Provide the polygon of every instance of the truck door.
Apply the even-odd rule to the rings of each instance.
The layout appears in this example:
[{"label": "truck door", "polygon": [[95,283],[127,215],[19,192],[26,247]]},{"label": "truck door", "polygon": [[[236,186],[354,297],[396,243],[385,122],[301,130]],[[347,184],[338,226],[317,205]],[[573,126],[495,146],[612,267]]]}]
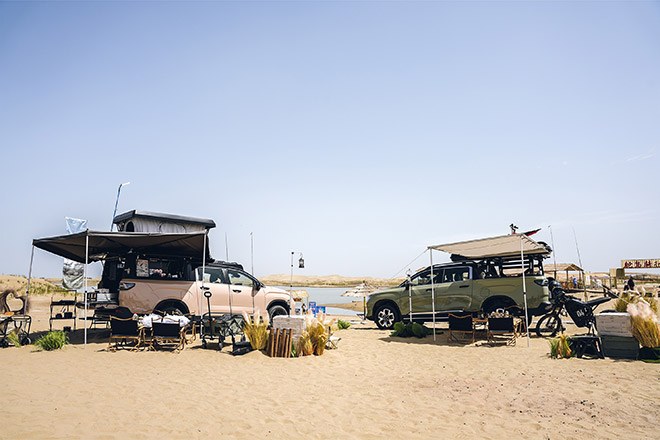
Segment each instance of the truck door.
[{"label": "truck door", "polygon": [[[222,268],[205,266],[203,277],[204,281],[203,286],[208,288],[211,294],[210,300],[211,310],[212,313],[229,313],[229,286]],[[197,276],[197,291],[199,296],[198,300],[201,306],[200,314],[208,313],[208,305],[207,298],[203,296],[202,283],[202,269],[201,267],[196,270]]]},{"label": "truck door", "polygon": [[472,302],[472,292],[473,284],[471,274],[472,272],[470,266],[458,266],[460,267],[445,268],[441,284],[445,289],[441,298],[436,294],[436,308],[442,307],[446,310],[469,310]]},{"label": "truck door", "polygon": [[[442,279],[443,269],[434,269],[433,275],[434,279],[434,285],[432,290],[431,277],[431,271],[428,269],[418,274],[411,279],[412,299],[412,308],[413,316],[422,313],[427,314],[431,316],[433,310],[432,305],[433,289],[436,300],[436,312],[443,311],[437,306],[444,303],[438,299],[444,296],[447,286],[437,283]],[[407,301],[407,298],[403,298],[403,301]]]},{"label": "truck door", "polygon": [[256,288],[257,284],[253,278],[246,273],[238,269],[227,268],[226,270],[230,293],[232,309],[234,314],[240,314],[244,312],[252,314],[254,310],[254,294],[256,294]]}]

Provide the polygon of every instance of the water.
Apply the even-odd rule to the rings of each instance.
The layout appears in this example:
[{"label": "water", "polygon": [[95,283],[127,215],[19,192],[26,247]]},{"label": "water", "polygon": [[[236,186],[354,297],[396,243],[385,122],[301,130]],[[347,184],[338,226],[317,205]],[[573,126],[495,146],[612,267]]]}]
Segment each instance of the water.
[{"label": "water", "polygon": [[[330,287],[324,288],[303,286],[303,287],[294,286],[294,290],[305,290],[309,295],[309,301],[315,301],[318,305],[331,303],[335,303],[339,304],[344,303],[350,303],[356,300],[360,301],[363,298],[347,297],[340,296],[351,287]],[[333,308],[327,308],[325,312],[329,314],[350,315],[356,315],[358,313],[347,309]],[[289,291],[290,286],[276,286]]]}]

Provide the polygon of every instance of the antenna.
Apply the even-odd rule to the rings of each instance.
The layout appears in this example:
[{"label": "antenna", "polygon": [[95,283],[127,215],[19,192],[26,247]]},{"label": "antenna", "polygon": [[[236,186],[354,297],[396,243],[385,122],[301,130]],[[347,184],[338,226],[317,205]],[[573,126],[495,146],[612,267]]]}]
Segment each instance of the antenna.
[{"label": "antenna", "polygon": [[225,241],[226,255],[226,259],[227,263],[229,261],[228,250],[228,239],[226,231],[225,234]]}]

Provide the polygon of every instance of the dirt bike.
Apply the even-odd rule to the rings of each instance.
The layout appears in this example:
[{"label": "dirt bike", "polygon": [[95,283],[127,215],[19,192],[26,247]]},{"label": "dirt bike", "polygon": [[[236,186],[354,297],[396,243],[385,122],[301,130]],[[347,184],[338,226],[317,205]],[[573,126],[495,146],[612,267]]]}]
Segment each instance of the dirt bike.
[{"label": "dirt bike", "polygon": [[609,297],[596,298],[588,301],[582,301],[566,293],[558,282],[553,279],[549,278],[549,289],[551,293],[551,302],[552,306],[551,310],[540,318],[536,326],[536,334],[540,337],[553,337],[559,332],[563,332],[565,329],[562,322],[561,316],[567,313],[577,327],[584,328],[588,328],[588,333],[592,334],[595,328],[595,317],[593,311],[599,305],[612,299],[615,295],[606,291],[605,292]]}]

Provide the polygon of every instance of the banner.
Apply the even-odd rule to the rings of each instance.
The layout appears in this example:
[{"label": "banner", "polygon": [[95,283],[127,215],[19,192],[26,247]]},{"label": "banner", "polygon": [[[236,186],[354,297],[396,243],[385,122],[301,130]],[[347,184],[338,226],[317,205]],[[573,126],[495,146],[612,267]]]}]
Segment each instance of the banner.
[{"label": "banner", "polygon": [[[83,277],[84,275],[84,264],[73,261],[72,260],[64,259],[63,266],[63,279],[62,284],[64,289],[71,290],[77,290],[82,288],[84,283]],[[86,229],[87,220],[65,217],[66,227],[66,232],[69,234],[79,233]]]},{"label": "banner", "polygon": [[630,260],[622,260],[621,267],[625,269],[637,269],[656,268],[660,268],[660,259],[634,259]]}]

